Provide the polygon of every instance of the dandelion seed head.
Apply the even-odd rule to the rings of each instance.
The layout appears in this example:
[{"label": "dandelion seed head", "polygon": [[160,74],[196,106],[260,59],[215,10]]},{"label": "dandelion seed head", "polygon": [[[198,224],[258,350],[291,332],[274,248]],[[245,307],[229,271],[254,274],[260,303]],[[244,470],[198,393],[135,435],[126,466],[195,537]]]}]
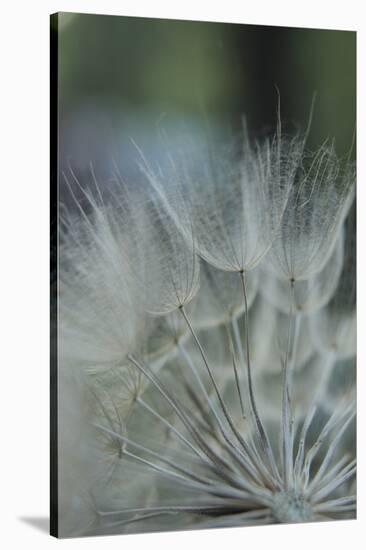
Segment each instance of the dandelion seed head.
[{"label": "dandelion seed head", "polygon": [[[332,254],[324,265],[323,269],[312,276],[309,279],[296,281],[294,292],[295,308],[298,313],[309,314],[321,308],[329,302],[336,290],[339,278],[343,267],[344,253],[344,237],[343,232],[341,232],[336,243]],[[286,314],[290,311],[290,297],[288,280],[282,279],[265,269],[266,266],[262,264],[261,274],[262,278],[261,291],[265,297],[270,302],[281,311]]]},{"label": "dandelion seed head", "polygon": [[353,517],[355,509],[354,379],[344,373],[354,370],[355,342],[354,292],[346,292],[347,284],[354,279],[354,248],[349,238],[352,233],[345,222],[353,197],[354,168],[349,161],[344,166],[328,142],[313,153],[306,152],[304,135],[285,136],[279,123],[276,134],[257,144],[250,142],[244,127],[243,136],[223,145],[222,140],[195,141],[195,147],[182,146],[169,152],[165,161],[153,166],[139,150],[139,173],[127,185],[120,177],[107,198],[93,179],[93,190],[81,188],[74,176],[68,184],[78,216],[65,209],[60,252],[62,267],[60,286],[60,355],[63,366],[86,377],[89,394],[85,448],[94,475],[88,477],[90,503],[86,532],[95,534],[186,526],[201,527],[255,525],[279,522],[303,522]]},{"label": "dandelion seed head", "polygon": [[304,153],[304,158],[298,159],[288,200],[282,219],[279,234],[272,246],[268,259],[277,275],[288,281],[306,280],[322,270],[332,253],[344,220],[352,203],[354,194],[354,176],[351,166],[347,164],[345,168],[341,168],[341,163],[334,150],[334,144],[329,145],[325,143],[321,148],[313,153]]}]

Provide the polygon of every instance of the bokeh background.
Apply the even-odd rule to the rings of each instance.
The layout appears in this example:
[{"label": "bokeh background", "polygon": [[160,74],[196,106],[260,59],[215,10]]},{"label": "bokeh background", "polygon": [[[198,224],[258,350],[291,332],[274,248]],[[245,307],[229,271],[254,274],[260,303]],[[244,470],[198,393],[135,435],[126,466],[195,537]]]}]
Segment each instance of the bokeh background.
[{"label": "bokeh background", "polygon": [[146,150],[151,147],[157,127],[167,127],[179,134],[179,126],[175,121],[184,119],[188,127],[194,128],[198,120],[219,120],[234,129],[239,128],[245,114],[251,134],[259,137],[275,129],[278,98],[276,86],[281,93],[281,117],[285,127],[291,129],[304,128],[307,124],[312,96],[317,93],[313,122],[308,144],[315,147],[327,137],[334,138],[339,155],[346,154],[352,142],[356,116],[356,32],[273,27],[238,24],[215,23],[63,13],[58,15],[59,99],[59,144],[61,170],[70,164],[80,176],[88,171],[92,161],[100,180],[107,176],[110,160],[128,158],[130,137]]}]

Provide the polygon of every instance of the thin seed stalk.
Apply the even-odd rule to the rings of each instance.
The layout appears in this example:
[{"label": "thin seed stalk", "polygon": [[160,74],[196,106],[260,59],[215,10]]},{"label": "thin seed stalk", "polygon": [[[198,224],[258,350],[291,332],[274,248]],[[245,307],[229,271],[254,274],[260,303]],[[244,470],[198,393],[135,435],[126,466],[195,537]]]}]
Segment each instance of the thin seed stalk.
[{"label": "thin seed stalk", "polygon": [[274,474],[278,477],[278,473],[273,455],[272,449],[263,425],[260,418],[256,404],[253,389],[251,368],[250,355],[249,323],[249,319],[245,272],[243,269],[240,273],[242,283],[245,311],[245,315],[244,320],[245,324],[244,329],[244,333],[246,352],[246,356],[247,374],[249,397],[251,408],[253,413],[263,449],[271,465]]},{"label": "thin seed stalk", "polygon": [[246,357],[247,375],[249,394],[250,402],[261,437],[265,440],[266,439],[263,426],[260,420],[255,400],[253,389],[251,369],[250,356],[249,331],[249,319],[246,287],[245,272],[241,270],[240,274],[242,283],[245,309],[245,320],[244,333],[246,352]]},{"label": "thin seed stalk", "polygon": [[293,341],[292,348],[290,355],[289,364],[289,382],[290,394],[291,392],[291,388],[293,383],[293,379],[295,367],[295,363],[298,349],[302,321],[303,315],[300,311],[296,310],[294,313]]},{"label": "thin seed stalk", "polygon": [[295,304],[294,297],[294,280],[290,279],[290,307],[288,323],[287,345],[285,358],[283,366],[282,395],[282,432],[283,454],[283,465],[284,483],[286,491],[289,487],[290,478],[292,475],[292,471],[293,459],[292,455],[291,430],[290,407],[289,382],[289,361],[291,354],[291,341],[294,319],[294,308]]},{"label": "thin seed stalk", "polygon": [[213,386],[218,399],[222,411],[233,433],[245,450],[248,452],[248,449],[243,439],[238,432],[224,402],[224,401],[217,384],[214,376],[209,365],[206,355],[199,340],[185,311],[184,307],[180,307],[180,311],[184,318],[196,344],[199,350],[207,371]]},{"label": "thin seed stalk", "polygon": [[[245,410],[242,393],[240,385],[240,381],[237,367],[236,354],[235,356],[234,346],[230,331],[230,327],[228,323],[225,326],[229,342],[230,349],[232,358],[233,369],[234,373],[236,386],[238,394],[241,410],[242,416],[245,421],[246,418]],[[235,326],[233,318],[231,321],[231,326]],[[244,361],[240,359],[241,365],[244,365]],[[235,334],[234,337],[235,339]],[[239,353],[240,355],[240,350]]]},{"label": "thin seed stalk", "polygon": [[[222,411],[231,430],[231,431],[241,446],[244,452],[244,456],[249,459],[250,463],[258,470],[253,459],[253,453],[235,426],[234,422],[226,406],[208,362],[206,355],[183,307],[181,307],[180,310],[194,339],[199,350],[209,376],[217,396]],[[222,429],[222,427],[219,423],[220,430],[227,443],[232,446],[234,450],[237,450],[226,433],[226,431]]]}]

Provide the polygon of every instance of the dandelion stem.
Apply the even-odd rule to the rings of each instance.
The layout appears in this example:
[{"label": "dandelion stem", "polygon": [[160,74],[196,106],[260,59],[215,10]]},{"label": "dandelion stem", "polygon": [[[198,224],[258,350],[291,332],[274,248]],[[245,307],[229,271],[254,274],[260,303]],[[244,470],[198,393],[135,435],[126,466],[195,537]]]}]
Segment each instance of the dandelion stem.
[{"label": "dandelion stem", "polygon": [[[231,324],[233,329],[235,344],[238,351],[241,368],[245,369],[245,363],[243,353],[242,344],[241,344],[237,318],[232,317]],[[236,363],[234,363],[235,375],[238,390],[243,417],[245,420],[246,415],[242,397],[242,393],[240,387],[240,382],[239,377],[237,372]],[[229,330],[227,327],[228,332],[229,334]],[[231,343],[231,336],[230,341]]]},{"label": "dandelion stem", "polygon": [[190,471],[165,457],[155,451],[133,441],[126,437],[119,434],[100,425],[96,424],[96,427],[102,431],[108,433],[114,437],[127,444],[145,453],[149,454],[161,462],[166,464],[179,472],[188,479],[203,485],[210,484],[212,483],[211,480],[196,475]]},{"label": "dandelion stem", "polygon": [[165,425],[184,443],[199,457],[202,458],[201,452],[180,432],[168,421],[163,417],[156,411],[145,402],[142,398],[138,397],[137,402],[146,410],[154,416],[161,422]]},{"label": "dandelion stem", "polygon": [[[178,401],[166,390],[161,382],[151,370],[143,366],[137,359],[130,354],[126,357],[148,378],[174,410],[192,437],[206,456],[220,471],[222,477],[227,478],[231,483],[232,479],[227,473],[226,470],[227,464],[224,458],[219,456],[210,446],[195,427],[193,421]],[[200,458],[207,462],[207,459],[200,455]]]},{"label": "dandelion stem", "polygon": [[302,313],[297,310],[294,314],[294,323],[292,348],[289,359],[289,392],[291,395],[291,390],[294,374],[296,357],[299,341],[300,332],[302,320]]},{"label": "dandelion stem", "polygon": [[322,488],[327,485],[329,481],[335,479],[335,478],[344,467],[344,466],[349,464],[349,456],[345,455],[331,468],[329,469],[327,473],[320,482],[319,487]]},{"label": "dandelion stem", "polygon": [[304,458],[304,452],[307,434],[310,426],[314,417],[316,411],[316,407],[315,405],[310,408],[306,417],[305,418],[300,435],[300,439],[298,445],[298,449],[295,461],[294,470],[294,476],[295,480],[299,480],[302,469]]},{"label": "dandelion stem", "polygon": [[[217,396],[223,413],[233,433],[248,455],[250,456],[251,454],[247,445],[242,437],[239,433],[234,424],[230,414],[221,395],[220,391],[218,387],[215,379],[208,362],[206,355],[198,338],[195,332],[183,307],[181,307],[180,310],[195,341],[199,350],[213,386]],[[226,438],[225,432],[222,432],[224,437]]]},{"label": "dandelion stem", "polygon": [[344,422],[351,411],[353,407],[349,406],[342,412],[341,417],[338,413],[338,410],[335,410],[326,423],[323,427],[317,439],[310,449],[307,451],[303,469],[302,472],[302,484],[305,490],[308,486],[310,474],[310,470],[314,459],[321,448],[324,442],[329,434],[331,430],[336,430],[338,424]]},{"label": "dandelion stem", "polygon": [[221,429],[224,429],[221,420],[218,415],[210,397],[196,368],[188,353],[181,344],[178,344],[178,348],[197,381],[200,388],[205,397],[210,409],[214,415],[216,420],[218,423]]},{"label": "dandelion stem", "polygon": [[309,491],[317,485],[322,478],[326,473],[330,462],[337,447],[339,441],[343,434],[354,417],[355,412],[352,412],[342,426],[338,431],[334,438],[331,442],[329,446],[321,464],[315,476],[309,485]]},{"label": "dandelion stem", "polygon": [[124,454],[142,464],[166,477],[171,478],[182,481],[186,485],[184,486],[189,486],[193,488],[195,485],[194,483],[184,476],[176,473],[175,472],[158,465],[144,458],[129,451],[125,450]]},{"label": "dandelion stem", "polygon": [[[202,447],[195,431],[191,425],[189,420],[183,410],[179,407],[175,401],[166,391],[158,380],[156,380],[154,375],[146,369],[132,356],[128,356],[129,360],[147,377],[158,390],[161,395],[163,396],[173,409],[181,420],[188,431],[196,441],[206,455],[210,458],[210,454],[205,451]],[[201,459],[205,460],[200,451],[197,450],[198,455]]]},{"label": "dandelion stem", "polygon": [[333,479],[325,486],[320,490],[312,495],[311,498],[313,503],[319,502],[333,492],[341,485],[346,481],[355,475],[356,471],[356,461],[354,460],[347,466]]},{"label": "dandelion stem", "polygon": [[256,404],[253,389],[251,369],[250,356],[249,333],[249,320],[247,296],[245,271],[241,271],[240,275],[242,283],[245,310],[244,323],[244,329],[246,348],[246,353],[247,375],[249,395],[250,403],[259,435],[263,450],[272,468],[274,474],[279,481],[279,475],[274,458],[271,446],[264,427],[261,421]]},{"label": "dandelion stem", "polygon": [[292,438],[291,434],[289,382],[289,361],[291,354],[291,344],[294,316],[294,280],[290,279],[290,308],[288,320],[288,328],[286,352],[283,368],[282,391],[282,421],[283,465],[284,483],[286,491],[289,487],[290,476],[292,476],[293,467],[292,446]]}]

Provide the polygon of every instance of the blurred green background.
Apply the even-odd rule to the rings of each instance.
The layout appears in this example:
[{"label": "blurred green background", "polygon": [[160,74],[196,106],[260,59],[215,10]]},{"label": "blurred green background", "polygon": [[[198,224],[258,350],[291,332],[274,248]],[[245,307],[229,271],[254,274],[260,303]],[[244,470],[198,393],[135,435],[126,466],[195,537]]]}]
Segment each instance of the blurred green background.
[{"label": "blurred green background", "polygon": [[356,32],[256,26],[252,25],[214,23],[61,13],[58,17],[59,59],[59,112],[61,157],[95,160],[97,156],[103,157],[103,147],[108,146],[126,131],[133,135],[135,126],[152,126],[172,115],[192,120],[203,116],[221,118],[234,127],[240,126],[242,114],[246,115],[251,132],[258,137],[274,129],[276,122],[277,98],[276,85],[280,91],[282,120],[290,128],[304,128],[307,122],[313,93],[318,92],[309,146],[317,145],[327,137],[335,137],[338,153],[343,154],[349,149],[355,125],[356,111]]}]

